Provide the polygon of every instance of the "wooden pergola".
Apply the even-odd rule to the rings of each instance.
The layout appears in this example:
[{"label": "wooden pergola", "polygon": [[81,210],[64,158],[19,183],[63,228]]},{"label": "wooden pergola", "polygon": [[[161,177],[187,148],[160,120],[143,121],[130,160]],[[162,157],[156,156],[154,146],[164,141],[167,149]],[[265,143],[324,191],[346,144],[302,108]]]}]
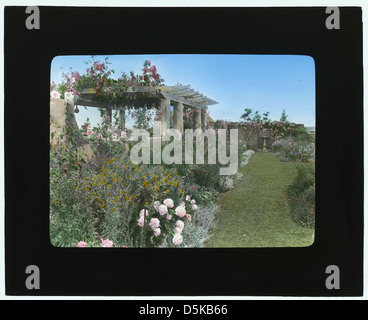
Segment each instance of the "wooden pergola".
[{"label": "wooden pergola", "polygon": [[196,108],[197,112],[194,112],[193,123],[193,129],[199,129],[206,130],[207,124],[206,111],[209,105],[213,105],[219,103],[214,100],[193,89],[189,85],[181,86],[168,86],[146,87],[142,87],[125,91],[124,95],[128,97],[127,101],[132,101],[122,104],[116,104],[104,105],[96,103],[94,98],[96,91],[92,89],[87,89],[82,92],[76,104],[78,105],[95,107],[100,108],[105,108],[107,111],[107,121],[111,121],[111,114],[112,110],[119,110],[120,126],[121,129],[125,128],[125,111],[127,107],[134,106],[134,96],[140,95],[149,100],[152,99],[159,99],[161,108],[161,132],[164,132],[165,130],[170,128],[170,107],[172,103],[174,107],[173,120],[173,128],[179,130],[182,134],[184,130],[183,121],[183,112],[184,106],[188,106]]}]

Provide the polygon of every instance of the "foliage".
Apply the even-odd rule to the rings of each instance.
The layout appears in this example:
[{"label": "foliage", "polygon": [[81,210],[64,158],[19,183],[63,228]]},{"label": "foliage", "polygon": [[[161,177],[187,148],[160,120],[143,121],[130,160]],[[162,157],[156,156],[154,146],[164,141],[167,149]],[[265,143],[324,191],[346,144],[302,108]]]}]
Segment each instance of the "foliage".
[{"label": "foliage", "polygon": [[269,121],[268,115],[269,117],[269,113],[268,111],[262,114],[263,117],[262,118],[259,112],[260,111],[255,111],[254,115],[252,109],[247,108],[244,110],[244,114],[241,117],[241,119],[245,119],[243,120],[249,122],[254,122],[258,123],[261,122],[265,122]]},{"label": "foliage", "polygon": [[307,142],[312,142],[313,138],[309,135],[306,129],[302,124],[298,124],[287,121],[287,116],[285,110],[283,110],[280,121],[272,121],[269,117],[269,112],[263,113],[263,119],[258,111],[253,114],[252,109],[245,109],[245,113],[240,118],[244,120],[238,123],[238,126],[244,130],[246,134],[246,140],[248,141],[254,134],[258,134],[260,131],[264,130],[268,132],[272,142],[276,141],[283,138],[289,138],[300,141],[299,140]]},{"label": "foliage", "polygon": [[288,115],[287,117],[286,112],[284,109],[283,111],[280,118],[280,122],[287,122],[287,121]]},{"label": "foliage", "polygon": [[291,210],[291,214],[294,220],[299,223],[303,226],[308,227],[314,227],[315,223],[315,172],[314,165],[310,164],[311,165],[297,165],[297,176],[293,181],[287,188],[287,194],[289,201]]},{"label": "foliage", "polygon": [[304,162],[313,161],[315,158],[315,147],[314,143],[308,143],[301,141],[297,142],[293,142],[293,140],[284,140],[285,142],[276,144],[276,148],[272,147],[277,150],[276,154],[281,161],[300,161]]},{"label": "foliage", "polygon": [[72,172],[68,175],[57,174],[55,171],[50,173],[50,236],[51,242],[54,246],[69,247],[74,247],[82,239],[91,246],[96,245],[97,233],[94,226],[97,221],[97,217],[95,213],[88,204],[81,189],[76,189],[78,178],[78,173]]}]

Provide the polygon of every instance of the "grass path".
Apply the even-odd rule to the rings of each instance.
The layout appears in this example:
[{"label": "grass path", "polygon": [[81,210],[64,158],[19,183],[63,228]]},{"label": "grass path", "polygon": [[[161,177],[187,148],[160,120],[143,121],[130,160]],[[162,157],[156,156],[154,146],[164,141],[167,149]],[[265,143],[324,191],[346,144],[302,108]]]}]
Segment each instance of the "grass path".
[{"label": "grass path", "polygon": [[245,176],[233,189],[223,195],[218,203],[220,207],[217,224],[206,244],[206,247],[302,247],[312,245],[314,237],[314,229],[305,228],[292,221],[285,193],[286,188],[296,176],[295,162],[282,162],[276,158],[274,154],[270,153],[256,152],[248,164],[238,170]]}]

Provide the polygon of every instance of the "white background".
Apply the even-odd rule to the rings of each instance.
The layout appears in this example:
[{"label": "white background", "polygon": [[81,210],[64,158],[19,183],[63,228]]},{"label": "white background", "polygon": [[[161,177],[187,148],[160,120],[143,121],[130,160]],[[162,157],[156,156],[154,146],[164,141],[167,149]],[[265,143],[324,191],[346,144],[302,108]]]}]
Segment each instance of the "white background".
[{"label": "white background", "polygon": [[[288,299],[315,300],[319,299],[326,300],[367,300],[368,296],[366,292],[363,297],[352,298],[336,297],[338,298],[282,297],[227,297],[178,297],[89,297],[39,297],[5,296],[4,237],[4,160],[4,117],[3,113],[4,99],[4,58],[3,54],[4,32],[4,6],[69,6],[106,7],[110,6],[115,7],[263,7],[300,7],[355,6],[362,7],[363,11],[363,65],[367,66],[367,41],[368,1],[313,1],[302,1],[298,0],[288,1],[273,0],[265,1],[241,1],[229,0],[225,1],[215,0],[189,0],[185,1],[171,0],[150,0],[133,0],[129,1],[107,0],[102,1],[86,0],[76,0],[50,1],[41,0],[35,1],[6,1],[0,0],[0,19],[1,23],[0,46],[1,61],[0,66],[0,105],[1,109],[0,118],[0,158],[2,159],[0,169],[0,276],[0,300],[20,300],[67,299],[92,300],[90,299],[107,300],[127,300],[131,299],[136,300],[164,300],[168,299],[177,300],[193,300],[207,299],[214,300],[218,299],[229,300],[273,300]],[[367,240],[367,235],[365,232],[364,239],[364,261],[366,260],[368,243]],[[367,289],[367,267],[365,264],[364,269],[364,288]],[[366,132],[364,132],[364,151],[368,145]],[[367,120],[365,111],[366,105],[364,101],[364,120]],[[363,75],[365,79],[368,71],[365,67]],[[367,178],[367,172],[364,175],[364,185],[366,184]],[[367,215],[366,208],[364,208],[364,218],[367,219]],[[366,82],[364,85],[364,90],[366,93],[367,87]],[[364,193],[364,203],[368,198]]]}]

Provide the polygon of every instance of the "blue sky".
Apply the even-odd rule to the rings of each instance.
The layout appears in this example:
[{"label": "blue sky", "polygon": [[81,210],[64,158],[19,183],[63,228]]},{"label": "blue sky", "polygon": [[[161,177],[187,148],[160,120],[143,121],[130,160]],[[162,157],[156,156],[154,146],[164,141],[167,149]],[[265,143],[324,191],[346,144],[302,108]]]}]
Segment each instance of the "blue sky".
[{"label": "blue sky", "polygon": [[[279,120],[284,108],[290,122],[302,123],[306,126],[315,126],[315,72],[314,61],[312,57],[300,55],[195,55],[174,54],[172,55],[109,55],[110,66],[115,72],[114,77],[119,77],[122,72],[131,72],[140,73],[145,60],[150,60],[157,68],[158,72],[165,80],[165,85],[174,85],[178,83],[191,86],[191,88],[202,93],[206,96],[216,100],[218,104],[209,106],[210,116],[216,120],[239,121],[246,107],[261,113],[269,111],[269,117],[273,120]],[[87,67],[84,61],[90,60],[92,56],[58,56],[53,59],[51,67],[51,81],[58,83],[62,82],[61,73],[71,71],[69,67],[84,74]],[[88,116],[93,123],[99,121],[99,114],[97,109],[93,108],[86,110],[82,107],[77,117],[78,124],[82,124]],[[95,56],[96,60],[104,60],[105,56]]]}]

